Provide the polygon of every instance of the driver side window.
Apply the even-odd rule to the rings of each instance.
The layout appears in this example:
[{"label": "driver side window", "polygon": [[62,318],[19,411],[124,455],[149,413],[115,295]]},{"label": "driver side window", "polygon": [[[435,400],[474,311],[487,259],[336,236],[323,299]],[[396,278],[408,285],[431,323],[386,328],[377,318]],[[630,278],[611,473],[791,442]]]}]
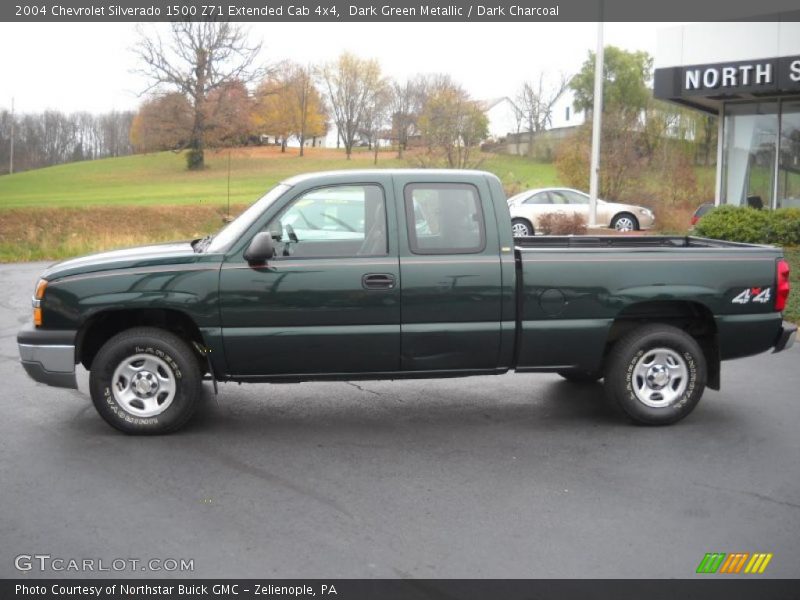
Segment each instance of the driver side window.
[{"label": "driver side window", "polygon": [[296,198],[275,218],[266,227],[275,241],[276,257],[321,258],[367,256],[380,256],[388,254],[388,243],[385,199],[382,188],[376,185],[343,185],[318,188],[308,191]]}]

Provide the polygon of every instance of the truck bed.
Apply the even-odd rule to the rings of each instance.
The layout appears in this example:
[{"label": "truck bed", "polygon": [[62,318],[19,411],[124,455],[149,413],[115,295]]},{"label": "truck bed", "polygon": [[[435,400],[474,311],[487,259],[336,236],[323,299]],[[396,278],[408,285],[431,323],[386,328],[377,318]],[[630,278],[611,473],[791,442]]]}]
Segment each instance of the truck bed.
[{"label": "truck bed", "polygon": [[[774,310],[776,260],[782,256],[782,249],[770,246],[738,243],[687,236],[538,236],[514,238],[518,280],[520,327],[517,369],[522,370],[542,370],[558,368],[578,368],[590,371],[598,367],[607,341],[614,338],[612,328],[621,321],[642,322],[654,319],[684,325],[687,319],[700,319],[714,324],[710,334],[718,340],[722,359],[729,359],[765,351],[773,346],[781,328],[782,315]],[[757,300],[752,299],[770,289]]]}]

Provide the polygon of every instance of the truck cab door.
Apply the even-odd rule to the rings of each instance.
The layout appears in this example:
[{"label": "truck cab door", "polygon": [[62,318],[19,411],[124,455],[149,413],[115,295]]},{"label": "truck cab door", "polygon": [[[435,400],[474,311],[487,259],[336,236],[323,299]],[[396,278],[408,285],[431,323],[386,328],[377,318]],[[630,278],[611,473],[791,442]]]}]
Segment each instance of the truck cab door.
[{"label": "truck cab door", "polygon": [[489,188],[484,179],[454,177],[454,183],[443,183],[441,174],[395,176],[395,194],[402,225],[399,232],[402,316],[401,335],[401,367],[403,371],[465,371],[497,369],[502,335],[503,273],[501,266],[497,221],[493,208]]},{"label": "truck cab door", "polygon": [[378,176],[369,183],[341,183],[310,188],[292,188],[288,193],[291,199],[277,208],[259,230],[272,232],[277,254],[264,265],[249,265],[238,251],[227,257],[220,273],[220,305],[225,354],[231,375],[248,378],[356,373],[390,373],[399,370],[400,318],[400,278],[396,237],[396,223],[390,176]]}]

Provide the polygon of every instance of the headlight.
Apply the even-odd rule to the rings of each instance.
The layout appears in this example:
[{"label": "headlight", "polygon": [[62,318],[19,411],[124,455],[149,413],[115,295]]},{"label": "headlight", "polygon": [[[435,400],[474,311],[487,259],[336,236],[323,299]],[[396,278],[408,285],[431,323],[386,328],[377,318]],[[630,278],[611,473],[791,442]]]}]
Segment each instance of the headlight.
[{"label": "headlight", "polygon": [[653,212],[649,209],[640,207],[639,210],[640,214],[650,217],[654,216]]}]

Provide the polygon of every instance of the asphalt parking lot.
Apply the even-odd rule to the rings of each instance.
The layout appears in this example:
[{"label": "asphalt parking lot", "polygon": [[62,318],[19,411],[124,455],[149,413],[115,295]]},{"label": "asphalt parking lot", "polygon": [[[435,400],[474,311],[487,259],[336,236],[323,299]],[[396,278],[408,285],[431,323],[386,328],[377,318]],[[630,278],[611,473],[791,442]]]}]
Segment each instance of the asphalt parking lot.
[{"label": "asphalt parking lot", "polygon": [[[20,577],[13,560],[19,554],[44,554],[65,558],[194,559],[193,573],[121,572],[123,576],[264,577],[403,577],[438,578],[635,577],[690,578],[706,552],[770,552],[775,555],[763,577],[800,577],[800,348],[725,364],[722,392],[708,391],[697,410],[684,422],[663,429],[632,426],[604,405],[601,385],[578,386],[549,375],[512,375],[451,380],[222,386],[217,400],[209,390],[199,416],[180,434],[151,438],[129,437],[112,430],[97,416],[85,392],[86,374],[81,375],[82,392],[49,388],[31,382],[17,362],[16,330],[30,318],[30,295],[41,264],[0,265],[0,540],[0,577]],[[33,570],[24,576],[87,576],[92,574]]]}]

